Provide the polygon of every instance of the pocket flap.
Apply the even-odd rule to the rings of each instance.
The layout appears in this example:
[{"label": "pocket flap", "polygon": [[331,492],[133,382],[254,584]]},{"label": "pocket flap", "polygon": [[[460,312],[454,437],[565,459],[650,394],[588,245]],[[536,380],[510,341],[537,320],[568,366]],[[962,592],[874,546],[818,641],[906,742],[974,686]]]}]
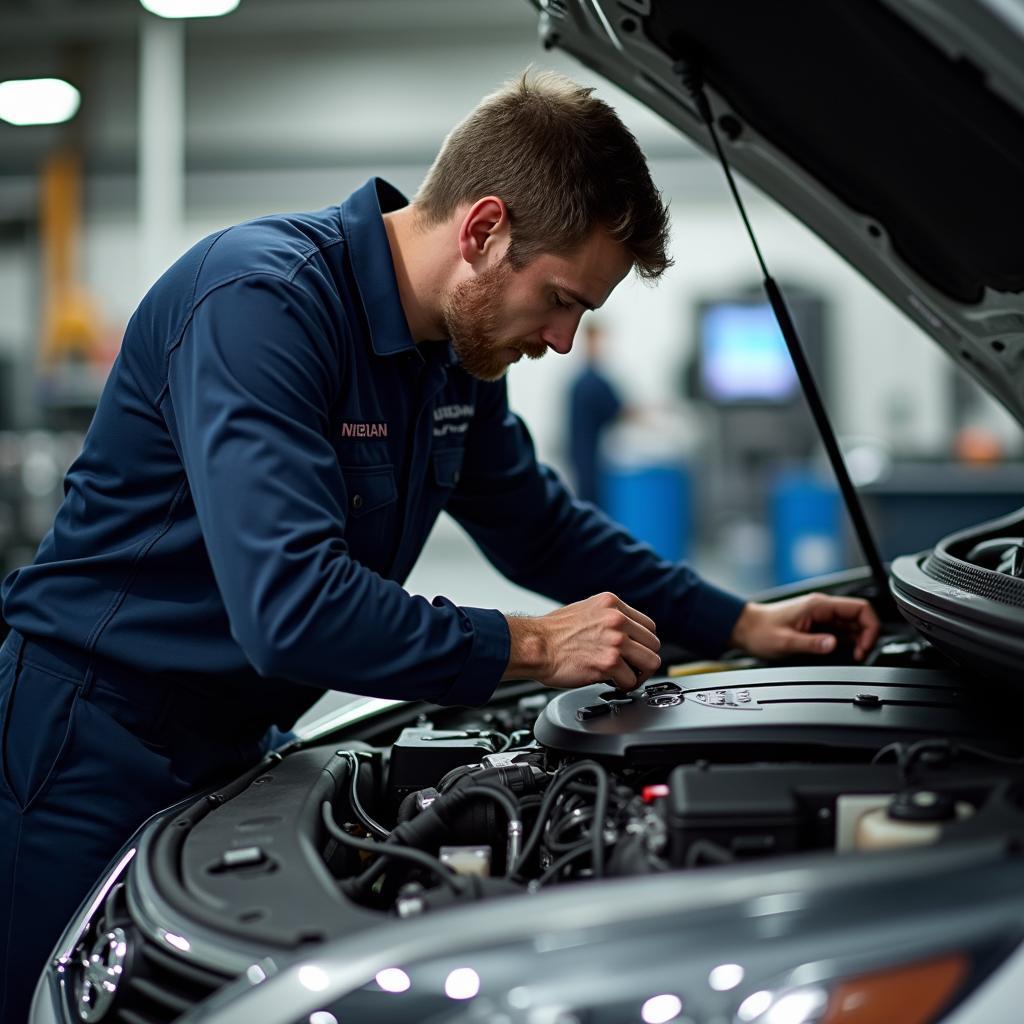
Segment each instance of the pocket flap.
[{"label": "pocket flap", "polygon": [[433,452],[433,461],[435,481],[438,485],[446,487],[455,487],[459,482],[464,453],[464,449],[460,447]]},{"label": "pocket flap", "polygon": [[369,467],[341,467],[348,492],[348,514],[354,519],[380,508],[396,500],[397,490],[393,466],[389,464]]}]

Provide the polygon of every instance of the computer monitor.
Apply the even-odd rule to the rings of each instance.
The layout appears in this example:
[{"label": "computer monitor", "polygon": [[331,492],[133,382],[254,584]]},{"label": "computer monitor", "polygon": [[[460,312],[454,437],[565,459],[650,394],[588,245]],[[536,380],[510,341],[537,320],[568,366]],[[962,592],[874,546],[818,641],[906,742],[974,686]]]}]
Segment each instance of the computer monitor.
[{"label": "computer monitor", "polygon": [[705,399],[718,404],[751,404],[766,405],[789,404],[798,394],[799,382],[785,343],[770,305],[766,302],[728,299],[704,303],[699,311],[698,330],[699,356],[699,390]]}]

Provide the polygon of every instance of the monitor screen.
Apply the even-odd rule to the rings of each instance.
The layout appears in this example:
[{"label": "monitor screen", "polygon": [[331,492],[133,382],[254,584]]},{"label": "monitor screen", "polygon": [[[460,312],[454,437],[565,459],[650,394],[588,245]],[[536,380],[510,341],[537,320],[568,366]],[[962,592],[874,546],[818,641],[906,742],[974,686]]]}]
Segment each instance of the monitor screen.
[{"label": "monitor screen", "polygon": [[789,401],[798,391],[798,379],[783,338],[771,308],[767,303],[725,302],[711,303],[703,309],[700,319],[700,383],[704,396],[714,402],[784,403]]}]

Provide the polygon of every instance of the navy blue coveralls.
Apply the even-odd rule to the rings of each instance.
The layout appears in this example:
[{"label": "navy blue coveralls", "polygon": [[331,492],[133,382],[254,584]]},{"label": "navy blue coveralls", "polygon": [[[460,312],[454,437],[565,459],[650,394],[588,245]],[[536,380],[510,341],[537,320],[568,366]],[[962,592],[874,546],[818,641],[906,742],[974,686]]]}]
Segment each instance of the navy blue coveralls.
[{"label": "navy blue coveralls", "polygon": [[505,383],[481,383],[460,369],[447,342],[414,344],[401,306],[382,214],[407,202],[392,186],[374,178],[339,206],[308,214],[261,217],[200,241],[162,276],[134,313],[82,449],[65,480],[65,499],[32,564],[3,582],[3,613],[13,630],[0,655],[0,716],[3,744],[0,787],[0,986],[8,1001],[4,1022],[17,1017],[59,931],[112,854],[147,815],[218,777],[238,773],[258,758],[269,726],[287,727],[327,689],[443,704],[484,704],[507,666],[510,640],[503,614],[410,595],[402,588],[441,509],[447,509],[508,578],[565,604],[609,588],[656,619],[660,634],[707,654],[723,649],[743,603],[657,556],[592,509],[575,502],[554,473],[537,463],[526,427],[508,409]]}]

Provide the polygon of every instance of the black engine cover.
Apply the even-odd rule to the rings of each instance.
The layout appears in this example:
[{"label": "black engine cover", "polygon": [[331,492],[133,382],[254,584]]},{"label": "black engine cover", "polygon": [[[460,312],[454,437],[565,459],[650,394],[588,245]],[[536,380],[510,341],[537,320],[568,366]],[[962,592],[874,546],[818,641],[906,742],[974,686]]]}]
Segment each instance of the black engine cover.
[{"label": "black engine cover", "polygon": [[565,692],[551,701],[536,723],[535,738],[546,747],[580,756],[623,758],[646,763],[703,758],[729,761],[802,756],[828,761],[866,758],[889,742],[936,737],[985,739],[990,749],[1008,749],[999,739],[1009,731],[1006,722],[1013,717],[997,697],[988,705],[977,692],[965,696],[961,679],[932,669],[824,666],[816,667],[755,669],[690,676],[683,682],[656,678],[629,695],[599,684]]}]

